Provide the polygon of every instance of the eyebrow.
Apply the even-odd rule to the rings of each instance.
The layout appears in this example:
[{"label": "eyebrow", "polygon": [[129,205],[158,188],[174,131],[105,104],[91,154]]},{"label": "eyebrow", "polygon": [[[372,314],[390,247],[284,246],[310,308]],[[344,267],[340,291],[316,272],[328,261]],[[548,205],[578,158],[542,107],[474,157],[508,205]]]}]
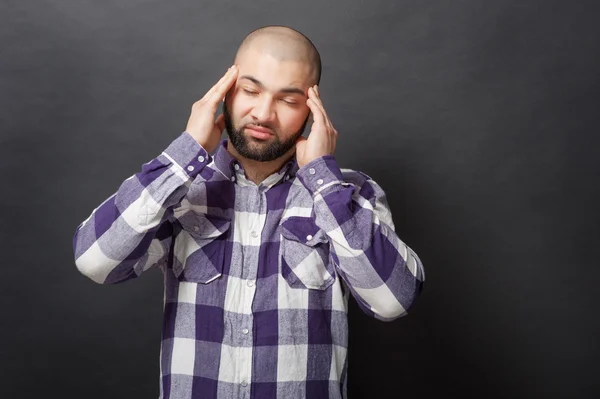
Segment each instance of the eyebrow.
[{"label": "eyebrow", "polygon": [[[303,96],[303,97],[307,97],[304,91],[298,88],[294,87],[288,87],[280,90],[279,91],[280,93],[291,94],[299,94]],[[262,89],[266,88],[265,87],[260,81],[253,77],[251,76],[245,75],[240,77],[240,81],[242,79],[246,79],[252,82],[258,86]]]}]

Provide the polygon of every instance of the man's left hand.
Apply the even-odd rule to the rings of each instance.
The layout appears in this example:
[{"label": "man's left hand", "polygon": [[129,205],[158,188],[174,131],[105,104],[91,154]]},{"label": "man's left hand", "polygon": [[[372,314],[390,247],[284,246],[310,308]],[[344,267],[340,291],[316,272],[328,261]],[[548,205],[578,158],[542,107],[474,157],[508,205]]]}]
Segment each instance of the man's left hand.
[{"label": "man's left hand", "polygon": [[311,111],[313,116],[313,122],[308,139],[302,136],[297,140],[296,147],[296,156],[299,167],[303,166],[320,157],[328,155],[333,155],[337,139],[338,133],[327,116],[320,98],[317,85],[308,89],[308,95],[307,104]]}]

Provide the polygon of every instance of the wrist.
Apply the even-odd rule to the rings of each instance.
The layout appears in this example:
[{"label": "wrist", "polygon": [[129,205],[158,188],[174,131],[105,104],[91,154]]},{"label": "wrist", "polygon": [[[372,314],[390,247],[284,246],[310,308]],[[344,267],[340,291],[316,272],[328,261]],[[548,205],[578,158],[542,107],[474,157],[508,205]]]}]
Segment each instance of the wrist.
[{"label": "wrist", "polygon": [[324,155],[309,162],[302,166],[299,165],[299,169],[296,175],[307,189],[314,194],[330,186],[335,183],[339,183],[343,182],[343,175],[333,155]]}]

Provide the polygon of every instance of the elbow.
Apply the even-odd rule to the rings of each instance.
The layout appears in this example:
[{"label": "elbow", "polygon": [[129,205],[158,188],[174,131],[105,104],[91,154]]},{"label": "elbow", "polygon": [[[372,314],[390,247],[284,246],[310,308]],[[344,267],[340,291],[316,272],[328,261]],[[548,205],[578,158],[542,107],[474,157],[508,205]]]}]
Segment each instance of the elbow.
[{"label": "elbow", "polygon": [[387,322],[392,321],[405,316],[408,314],[408,310],[413,306],[417,298],[422,290],[423,282],[415,279],[416,284],[407,292],[405,292],[398,296],[394,295],[394,298],[388,298],[384,301],[376,301],[371,307],[375,317],[379,320]]},{"label": "elbow", "polygon": [[94,262],[87,260],[83,260],[81,257],[75,261],[76,266],[79,272],[93,281],[99,284],[106,284],[106,275],[105,268],[100,263]]},{"label": "elbow", "polygon": [[75,258],[75,264],[79,272],[93,281],[103,285],[104,282],[102,267],[97,256],[90,256],[90,252],[92,252],[93,248],[84,249],[80,238],[82,224],[77,228],[73,238],[73,251]]},{"label": "elbow", "polygon": [[93,281],[99,284],[108,284],[107,278],[113,269],[118,266],[121,262],[111,259],[104,254],[97,242],[95,242],[87,248],[82,245],[76,234],[74,238],[73,248],[75,259],[75,264],[79,272]]},{"label": "elbow", "polygon": [[381,321],[388,322],[395,320],[406,315],[407,311],[400,303],[396,301],[396,303],[391,304],[387,304],[371,309],[374,313],[375,318]]}]

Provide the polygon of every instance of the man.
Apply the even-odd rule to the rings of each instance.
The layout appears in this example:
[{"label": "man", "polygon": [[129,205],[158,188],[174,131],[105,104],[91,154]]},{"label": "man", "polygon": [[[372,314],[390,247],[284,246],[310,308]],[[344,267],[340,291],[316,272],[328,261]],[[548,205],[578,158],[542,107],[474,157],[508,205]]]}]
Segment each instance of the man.
[{"label": "man", "polygon": [[[397,237],[383,191],[371,178],[359,172],[340,169],[333,156],[338,134],[328,117],[318,91],[321,67],[319,54],[308,38],[287,27],[265,27],[252,32],[241,44],[232,67],[204,97],[193,105],[187,128],[161,155],[142,166],[142,171],[124,181],[116,193],[99,206],[78,228],[73,241],[77,269],[98,283],[117,283],[136,277],[155,265],[164,273],[165,290],[160,390],[160,398],[346,398],[347,348],[347,311],[350,292],[367,314],[387,321],[403,316],[420,291],[424,277],[422,265],[415,253]],[[311,113],[313,120],[308,138],[301,136]],[[223,113],[214,120],[218,105],[224,98]],[[220,142],[221,132],[226,128],[230,139]]]}]

